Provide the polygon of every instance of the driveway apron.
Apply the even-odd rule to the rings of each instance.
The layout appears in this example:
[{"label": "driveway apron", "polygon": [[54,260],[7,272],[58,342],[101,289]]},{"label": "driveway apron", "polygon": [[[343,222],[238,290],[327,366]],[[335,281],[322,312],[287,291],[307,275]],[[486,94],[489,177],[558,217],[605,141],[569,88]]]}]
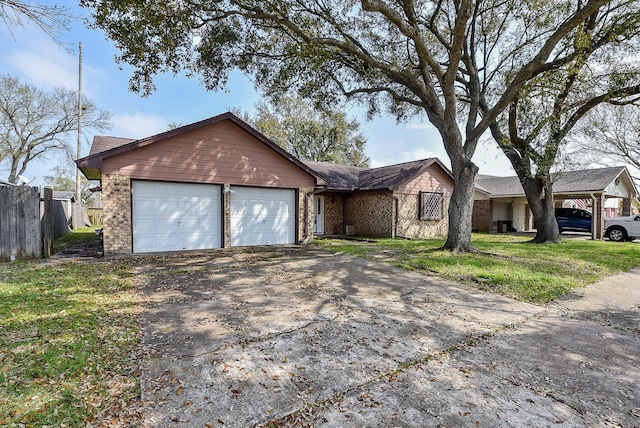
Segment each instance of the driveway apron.
[{"label": "driveway apron", "polygon": [[142,396],[145,407],[145,426],[190,427],[305,426],[347,427],[518,426],[640,426],[640,330],[640,295],[636,293],[608,308],[601,298],[623,281],[635,281],[635,285],[624,285],[632,291],[640,287],[640,272],[633,272],[595,293],[579,293],[547,307],[527,304],[420,273],[411,272],[344,254],[333,255],[311,247],[281,247],[255,252],[214,253],[164,259],[162,263],[140,265],[138,278],[142,301],[141,322],[146,350],[142,371]]}]

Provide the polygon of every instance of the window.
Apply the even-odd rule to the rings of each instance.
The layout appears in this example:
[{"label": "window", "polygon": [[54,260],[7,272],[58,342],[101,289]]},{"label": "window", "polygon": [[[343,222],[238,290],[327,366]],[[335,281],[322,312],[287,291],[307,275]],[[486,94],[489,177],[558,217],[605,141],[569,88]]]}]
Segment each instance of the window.
[{"label": "window", "polygon": [[424,192],[420,192],[420,199],[419,220],[442,220],[444,211],[443,204],[443,193]]}]

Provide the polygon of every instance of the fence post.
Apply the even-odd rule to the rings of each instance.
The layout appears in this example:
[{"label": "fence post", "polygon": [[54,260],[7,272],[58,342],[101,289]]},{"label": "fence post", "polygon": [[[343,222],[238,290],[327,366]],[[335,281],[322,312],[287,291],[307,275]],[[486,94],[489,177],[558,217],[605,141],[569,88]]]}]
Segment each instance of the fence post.
[{"label": "fence post", "polygon": [[42,257],[50,257],[53,249],[53,188],[44,188],[40,202],[41,227],[42,233]]},{"label": "fence post", "polygon": [[15,223],[17,217],[16,213],[15,192],[13,187],[8,187],[0,186],[0,260],[7,261],[16,259],[17,255],[17,231]]},{"label": "fence post", "polygon": [[42,254],[42,239],[41,241],[42,227],[40,221],[40,190],[36,187],[24,187],[24,228],[24,247],[26,252],[25,257],[31,259],[41,258]]}]

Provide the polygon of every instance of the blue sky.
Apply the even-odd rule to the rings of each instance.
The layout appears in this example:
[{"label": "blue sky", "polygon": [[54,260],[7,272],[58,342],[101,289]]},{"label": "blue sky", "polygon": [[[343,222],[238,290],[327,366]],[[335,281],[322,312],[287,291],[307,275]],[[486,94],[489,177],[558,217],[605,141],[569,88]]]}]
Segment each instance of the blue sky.
[{"label": "blue sky", "polygon": [[[254,115],[255,104],[260,98],[249,79],[237,71],[232,74],[226,92],[208,92],[196,80],[183,76],[163,75],[156,78],[157,90],[147,98],[128,91],[128,81],[132,73],[133,67],[115,63],[116,48],[105,37],[103,31],[87,29],[83,20],[72,22],[71,30],[61,37],[68,51],[58,45],[34,25],[24,29],[12,27],[11,32],[0,23],[0,74],[18,77],[21,81],[45,90],[60,86],[76,90],[78,86],[78,41],[83,43],[83,93],[99,107],[112,113],[113,128],[98,134],[132,138],[141,138],[165,131],[172,122],[184,125],[226,112],[231,108],[239,108]],[[348,111],[350,117],[358,119],[367,140],[366,153],[371,159],[373,167],[436,156],[449,166],[449,161],[437,131],[423,116],[408,123],[397,124],[393,117],[383,116],[367,121],[360,106],[354,105]],[[514,175],[510,165],[494,143],[487,141],[479,146],[474,160],[480,168],[480,173],[496,175]],[[51,175],[50,169],[60,162],[54,156],[29,166],[25,176],[31,180],[35,178],[33,185],[44,185],[44,175]],[[7,179],[8,167],[0,164],[0,178]],[[72,10],[78,16],[86,16],[87,12],[77,6]],[[91,135],[85,143],[83,155],[89,152]],[[71,136],[73,148],[76,143],[75,136]]]}]

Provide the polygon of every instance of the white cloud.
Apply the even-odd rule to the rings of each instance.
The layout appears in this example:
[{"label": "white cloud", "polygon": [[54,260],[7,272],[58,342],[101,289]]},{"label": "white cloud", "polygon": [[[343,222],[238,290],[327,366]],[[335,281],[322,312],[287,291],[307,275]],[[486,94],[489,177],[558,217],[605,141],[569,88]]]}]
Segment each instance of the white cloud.
[{"label": "white cloud", "polygon": [[425,131],[428,130],[435,130],[435,127],[429,122],[411,122],[405,125],[406,129],[411,130]]},{"label": "white cloud", "polygon": [[168,126],[171,121],[162,116],[137,113],[132,114],[125,114],[113,115],[112,119],[114,126],[110,131],[111,135],[126,138],[144,138],[169,130]]},{"label": "white cloud", "polygon": [[[78,90],[78,77],[79,67],[78,46],[70,46],[69,51],[60,46],[48,37],[40,35],[36,35],[31,38],[29,43],[18,43],[6,56],[4,62],[11,70],[10,74],[18,75],[22,82],[31,84],[43,90],[50,90],[56,87],[62,87],[73,90]],[[83,94],[91,98],[95,93],[95,86],[91,82],[99,82],[103,85],[105,78],[103,70],[92,66],[83,61]]]},{"label": "white cloud", "polygon": [[78,59],[49,39],[37,38],[27,45],[21,45],[11,52],[6,60],[16,72],[20,74],[22,80],[43,89],[48,89],[61,86],[72,89],[78,88]]}]

